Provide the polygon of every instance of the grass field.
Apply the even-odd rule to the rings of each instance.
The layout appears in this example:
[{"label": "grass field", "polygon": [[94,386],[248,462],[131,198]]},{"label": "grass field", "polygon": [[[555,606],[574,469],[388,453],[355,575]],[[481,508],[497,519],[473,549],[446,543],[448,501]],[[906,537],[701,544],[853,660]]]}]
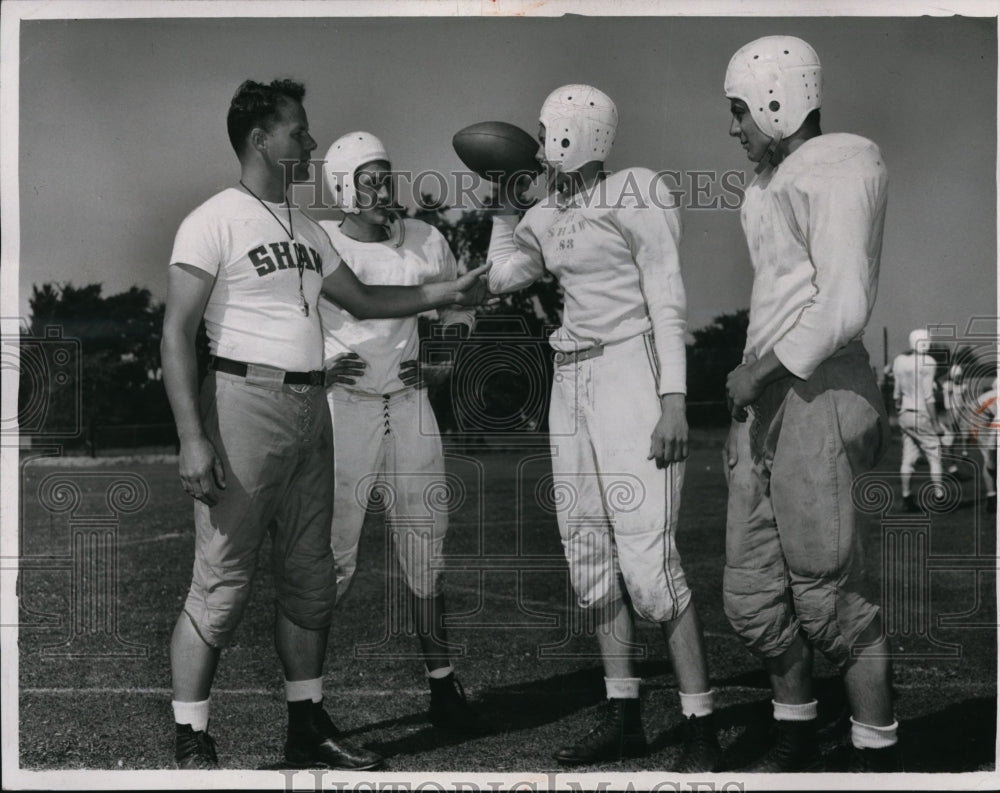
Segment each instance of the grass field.
[{"label": "grass field", "polygon": [[[459,678],[492,729],[476,738],[441,734],[426,722],[427,691],[414,640],[394,629],[399,616],[387,607],[400,583],[386,572],[386,536],[378,515],[370,513],[355,584],[338,609],[329,652],[325,689],[333,717],[350,736],[390,756],[387,771],[551,772],[559,769],[550,754],[589,727],[605,696],[596,645],[578,632],[554,518],[534,501],[535,483],[549,468],[543,449],[451,455],[448,470],[462,480],[465,497],[451,518],[445,581]],[[118,461],[92,467],[23,464],[21,500],[20,766],[27,769],[164,769],[173,767],[168,642],[189,583],[193,545],[190,503],[180,490],[173,462]],[[994,769],[996,738],[996,598],[995,525],[972,500],[979,483],[971,464],[964,464],[955,506],[944,513],[900,522],[898,502],[882,517],[870,516],[866,542],[871,566],[881,568],[884,549],[915,556],[913,565],[901,565],[893,602],[897,709],[907,771],[954,772]],[[693,434],[678,542],[705,627],[727,765],[736,767],[759,752],[770,714],[766,678],[729,629],[721,605],[726,490],[719,464],[722,434],[702,430]],[[285,721],[280,669],[272,647],[272,580],[262,555],[255,594],[234,645],[223,657],[212,698],[212,728],[225,768],[272,768],[280,759]],[[680,717],[674,681],[659,631],[641,623],[644,724],[653,748],[649,756],[587,771],[669,770],[679,755]],[[847,739],[838,720],[844,696],[834,669],[821,660],[816,669],[828,750]],[[899,441],[879,469],[898,500]]]}]

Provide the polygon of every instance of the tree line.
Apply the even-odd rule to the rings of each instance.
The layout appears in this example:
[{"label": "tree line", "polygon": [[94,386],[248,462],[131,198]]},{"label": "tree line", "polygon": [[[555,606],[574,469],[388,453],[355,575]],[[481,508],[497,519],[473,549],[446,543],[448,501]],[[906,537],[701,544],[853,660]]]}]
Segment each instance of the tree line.
[{"label": "tree line", "polygon": [[[102,284],[47,283],[33,286],[29,300],[30,320],[22,330],[22,355],[18,415],[23,435],[59,435],[64,443],[92,441],[96,428],[120,425],[171,425],[173,420],[163,385],[159,351],[165,304],[154,300],[149,290],[135,286],[118,294],[104,295]],[[477,326],[469,341],[455,347],[456,368],[452,380],[434,389],[430,395],[444,432],[468,432],[508,429],[515,431],[544,429],[552,360],[545,339],[560,322],[563,296],[555,279],[547,275],[527,289],[504,296],[491,305],[480,307]],[[692,331],[693,342],[688,345],[688,396],[692,423],[725,423],[725,376],[741,359],[747,323],[747,310],[718,316],[709,326]],[[414,215],[436,226],[447,239],[458,260],[471,269],[485,261],[492,221],[487,212],[471,211],[449,220],[443,206],[420,209]],[[427,348],[446,343],[433,320],[421,318],[421,333]],[[202,373],[207,370],[208,346],[203,327],[199,336],[199,363]],[[497,367],[482,367],[494,347]]]}]

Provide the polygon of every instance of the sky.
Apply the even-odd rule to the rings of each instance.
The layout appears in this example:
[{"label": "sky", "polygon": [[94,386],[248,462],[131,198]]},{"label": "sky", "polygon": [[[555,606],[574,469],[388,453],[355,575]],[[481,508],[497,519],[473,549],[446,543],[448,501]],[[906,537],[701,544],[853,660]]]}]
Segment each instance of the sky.
[{"label": "sky", "polygon": [[[212,194],[237,182],[239,169],[224,128],[229,100],[241,80],[292,77],[307,84],[305,103],[319,158],[336,136],[362,128],[383,138],[398,169],[451,172],[462,167],[450,144],[455,130],[480,120],[508,120],[535,134],[541,101],[556,86],[573,82],[596,84],[616,101],[621,115],[617,139],[606,165],[612,170],[633,165],[680,171],[687,194],[681,255],[691,330],[748,305],[752,275],[736,209],[694,207],[720,197],[720,177],[731,170],[749,176],[752,166],[728,131],[730,117],[721,86],[729,57],[741,45],[761,35],[783,33],[803,37],[818,50],[824,69],[823,130],[859,133],[878,142],[890,171],[890,189],[879,293],[867,336],[874,364],[904,348],[909,330],[929,323],[953,327],[960,338],[975,317],[996,317],[997,26],[995,17],[765,17],[589,16],[485,18],[474,15],[485,3],[429,5],[470,11],[465,17],[387,18],[373,3],[370,16],[307,18],[22,19],[18,35],[17,214],[4,194],[4,232],[19,221],[20,240],[15,263],[19,277],[16,307],[5,293],[2,316],[27,315],[32,285],[47,282],[102,283],[108,295],[138,284],[162,301],[173,237],[183,217]],[[631,3],[654,13],[677,5]],[[995,332],[995,322],[987,320],[976,331]],[[699,197],[691,190],[695,183],[709,186]],[[888,329],[889,349],[883,350],[882,328]]]}]

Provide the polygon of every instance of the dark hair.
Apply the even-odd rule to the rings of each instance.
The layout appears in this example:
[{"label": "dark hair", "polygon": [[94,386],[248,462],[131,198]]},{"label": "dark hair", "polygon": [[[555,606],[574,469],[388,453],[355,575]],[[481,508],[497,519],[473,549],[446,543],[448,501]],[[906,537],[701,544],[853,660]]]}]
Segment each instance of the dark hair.
[{"label": "dark hair", "polygon": [[249,80],[243,82],[233,96],[227,117],[227,128],[230,141],[238,156],[243,155],[248,134],[256,127],[270,128],[279,115],[282,104],[290,100],[301,103],[305,93],[303,84],[290,80],[284,79],[273,81],[268,85]]}]

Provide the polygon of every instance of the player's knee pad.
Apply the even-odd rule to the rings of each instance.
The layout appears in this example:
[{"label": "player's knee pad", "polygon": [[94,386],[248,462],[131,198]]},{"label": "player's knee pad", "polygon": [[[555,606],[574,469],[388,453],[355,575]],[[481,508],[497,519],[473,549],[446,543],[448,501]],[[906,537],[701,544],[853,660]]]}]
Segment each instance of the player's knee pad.
[{"label": "player's knee pad", "polygon": [[580,607],[586,609],[605,604],[620,596],[617,584],[613,553],[609,534],[580,532],[572,535],[563,541],[564,552],[569,568],[570,580]]},{"label": "player's knee pad", "polygon": [[724,611],[733,629],[751,651],[763,657],[774,657],[783,653],[793,643],[798,627],[798,622],[791,608],[789,596],[785,583],[783,568],[772,566],[768,568],[737,568],[727,565],[724,570]]},{"label": "player's knee pad", "polygon": [[834,664],[841,666],[849,660],[851,648],[878,613],[878,608],[857,591],[847,589],[834,582],[828,584],[811,584],[805,587],[795,587],[794,608],[803,632],[815,648]]},{"label": "player's knee pad", "polygon": [[691,594],[684,581],[683,586],[675,589],[661,590],[657,592],[641,590],[635,593],[635,587],[629,587],[629,596],[635,613],[640,617],[649,621],[660,623],[675,620],[683,613],[690,603],[691,599]]},{"label": "player's knee pad", "polygon": [[288,582],[276,583],[278,606],[282,612],[292,623],[309,630],[319,630],[328,628],[332,621],[334,608],[337,600],[338,584],[331,565],[329,574],[307,586],[296,585]]},{"label": "player's knee pad", "polygon": [[820,652],[833,663],[839,666],[843,664],[848,658],[850,646],[841,632],[836,620],[831,611],[824,609],[813,609],[805,604],[797,604],[797,612],[803,632],[814,648]]},{"label": "player's knee pad", "polygon": [[[665,560],[640,566],[631,560],[630,564],[621,566],[621,577],[618,583],[622,586],[636,614],[644,619],[659,623],[671,621],[679,617],[690,603],[691,595],[684,573],[678,564],[669,563]],[[619,558],[620,565],[626,560]]]},{"label": "player's knee pad", "polygon": [[184,610],[200,637],[210,646],[217,649],[225,648],[231,643],[232,637],[242,618],[251,593],[251,583],[249,578],[238,582],[229,582],[214,586],[208,590],[201,589],[196,584],[192,584],[185,603]]}]

